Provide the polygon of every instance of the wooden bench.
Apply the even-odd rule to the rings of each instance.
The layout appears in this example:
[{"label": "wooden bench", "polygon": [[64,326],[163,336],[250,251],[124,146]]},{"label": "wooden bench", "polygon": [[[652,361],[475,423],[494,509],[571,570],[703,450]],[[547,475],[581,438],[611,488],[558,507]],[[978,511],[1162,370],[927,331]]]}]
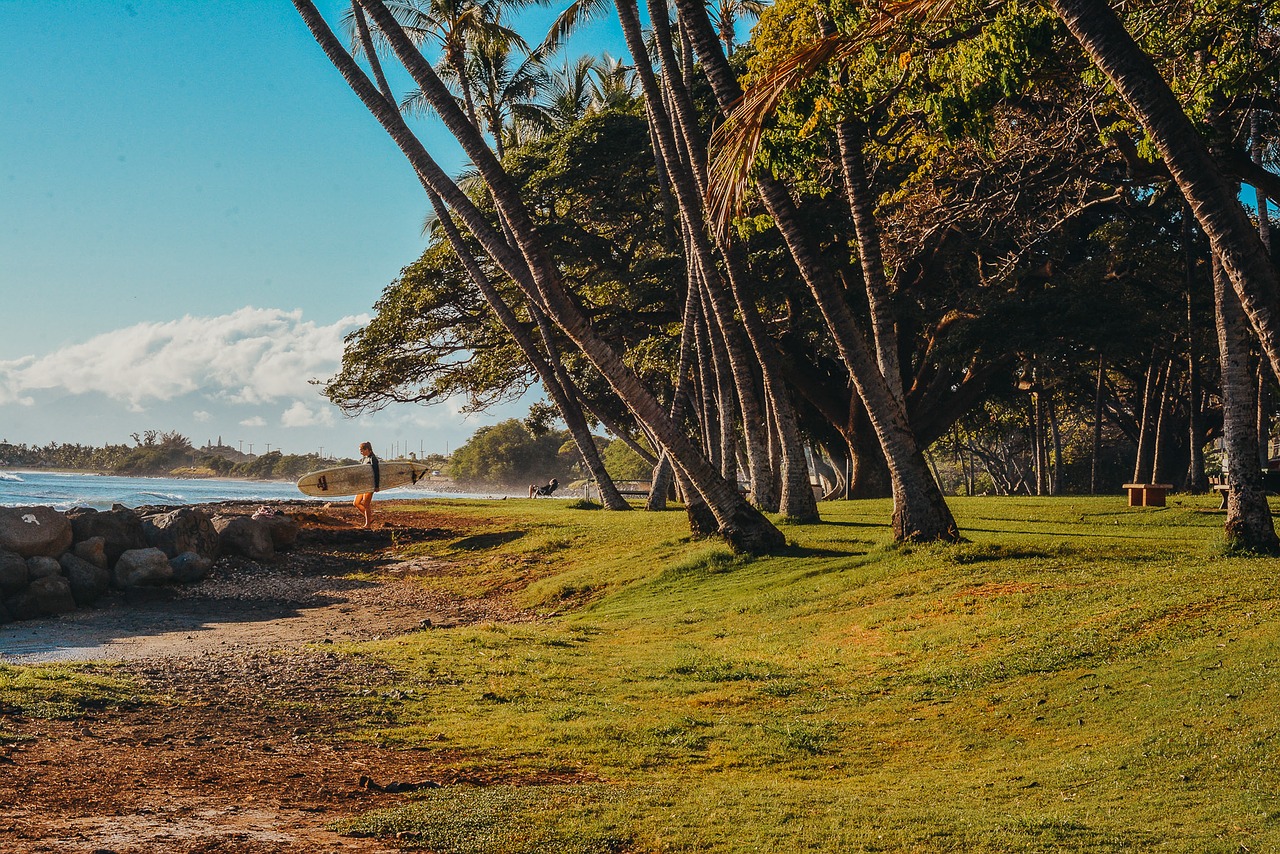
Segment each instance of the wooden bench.
[{"label": "wooden bench", "polygon": [[1161,507],[1166,506],[1166,494],[1173,489],[1173,485],[1167,484],[1130,483],[1122,485],[1128,494],[1128,506],[1135,507]]},{"label": "wooden bench", "polygon": [[1210,486],[1213,491],[1221,493],[1221,503],[1219,509],[1223,510],[1227,509],[1229,485],[1225,484],[1214,484]]},{"label": "wooden bench", "polygon": [[633,497],[647,499],[651,490],[651,484],[635,482],[614,483],[620,495],[624,497]]}]

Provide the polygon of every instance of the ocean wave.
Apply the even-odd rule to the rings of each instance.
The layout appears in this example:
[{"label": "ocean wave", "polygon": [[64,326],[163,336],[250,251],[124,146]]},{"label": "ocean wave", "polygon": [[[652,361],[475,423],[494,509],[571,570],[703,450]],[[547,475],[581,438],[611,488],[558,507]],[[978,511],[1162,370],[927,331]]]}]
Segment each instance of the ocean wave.
[{"label": "ocean wave", "polygon": [[0,471],[0,481],[19,482],[24,482],[23,478],[11,473]]}]

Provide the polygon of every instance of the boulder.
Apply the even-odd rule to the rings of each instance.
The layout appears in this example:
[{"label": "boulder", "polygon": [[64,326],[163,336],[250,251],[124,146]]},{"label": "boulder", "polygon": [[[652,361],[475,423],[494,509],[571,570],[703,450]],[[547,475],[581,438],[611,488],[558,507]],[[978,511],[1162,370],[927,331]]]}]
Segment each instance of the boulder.
[{"label": "boulder", "polygon": [[199,508],[183,507],[167,513],[148,516],[142,520],[144,533],[149,545],[163,551],[168,557],[173,558],[186,552],[193,552],[214,561],[218,557],[219,537],[208,514]]},{"label": "boulder", "polygon": [[214,561],[202,555],[192,551],[187,551],[173,558],[169,562],[173,570],[174,580],[179,583],[193,583],[204,579],[210,574]]},{"label": "boulder", "polygon": [[144,549],[148,547],[141,520],[133,511],[120,506],[109,511],[99,511],[89,508],[76,508],[68,512],[75,540],[78,544],[98,536],[104,538],[104,550],[109,567],[113,566],[123,552],[134,549]]},{"label": "boulder", "polygon": [[46,615],[40,610],[36,600],[27,588],[20,592],[4,599],[3,605],[10,614],[13,620],[19,621],[37,619]]},{"label": "boulder", "polygon": [[48,576],[33,580],[28,588],[27,593],[34,601],[35,606],[41,616],[52,616],[70,612],[76,610],[76,602],[68,579],[60,575]]},{"label": "boulder", "polygon": [[269,561],[274,559],[275,551],[270,529],[262,520],[244,516],[214,516],[213,524],[219,535],[221,549],[223,553],[237,555],[257,561]]},{"label": "boulder", "polygon": [[62,574],[62,569],[58,560],[45,556],[29,557],[26,562],[28,567],[29,579],[33,581],[39,578],[48,577]]},{"label": "boulder", "polygon": [[68,551],[58,560],[69,583],[72,594],[77,604],[82,607],[91,605],[107,592],[110,585],[111,576],[107,570]]},{"label": "boulder", "polygon": [[154,586],[172,581],[174,573],[167,556],[159,549],[148,547],[144,548],[127,550],[120,555],[114,566],[114,583],[121,589],[143,586]]},{"label": "boulder", "polygon": [[57,557],[72,545],[72,528],[65,516],[52,508],[44,506],[27,507],[0,507],[0,548],[27,557],[40,556]]},{"label": "boulder", "polygon": [[291,516],[281,513],[265,515],[259,515],[255,514],[252,518],[262,523],[268,528],[273,544],[273,548],[277,551],[286,551],[293,547],[298,537],[299,525]]},{"label": "boulder", "polygon": [[30,579],[27,563],[21,556],[7,550],[0,550],[0,596],[6,596],[15,594],[25,589]]},{"label": "boulder", "polygon": [[75,544],[73,550],[76,556],[104,570],[110,569],[105,550],[105,539],[100,536],[95,536]]}]

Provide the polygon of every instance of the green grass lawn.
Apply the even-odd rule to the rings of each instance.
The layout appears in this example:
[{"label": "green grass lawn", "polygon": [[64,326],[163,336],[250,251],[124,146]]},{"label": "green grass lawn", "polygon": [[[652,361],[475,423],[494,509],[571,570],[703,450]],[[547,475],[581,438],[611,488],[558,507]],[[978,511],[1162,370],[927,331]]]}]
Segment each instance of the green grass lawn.
[{"label": "green grass lawn", "polygon": [[1276,560],[1227,557],[1214,498],[1175,498],[1166,509],[1131,509],[1115,497],[951,500],[968,543],[955,547],[893,548],[887,527],[888,501],[823,504],[824,524],[788,527],[789,554],[742,560],[714,543],[689,541],[682,514],[578,512],[549,501],[454,506],[458,512],[501,513],[487,532],[430,552],[471,566],[453,581],[461,590],[525,584],[520,603],[555,616],[543,622],[422,633],[352,649],[393,666],[402,678],[373,701],[390,722],[367,736],[389,744],[445,746],[533,772],[575,768],[602,781],[588,785],[436,790],[346,826],[360,832],[390,834],[439,852],[1280,851],[1280,654]]},{"label": "green grass lawn", "polygon": [[467,596],[505,589],[546,620],[427,631],[344,649],[390,666],[399,676],[369,696],[355,690],[341,713],[360,723],[359,737],[403,748],[446,749],[474,764],[563,779],[575,770],[581,785],[451,786],[407,795],[403,805],[344,823],[345,832],[390,836],[427,851],[508,854],[552,852],[1280,852],[1280,560],[1226,556],[1216,498],[1173,497],[1167,509],[1127,508],[1119,495],[1093,498],[950,499],[968,543],[896,549],[890,541],[888,501],[824,503],[824,524],[785,527],[792,546],[785,555],[740,559],[715,542],[690,540],[683,514],[577,510],[555,501],[445,502],[424,507],[486,520],[463,538],[408,547],[453,563],[453,573],[425,580]]}]

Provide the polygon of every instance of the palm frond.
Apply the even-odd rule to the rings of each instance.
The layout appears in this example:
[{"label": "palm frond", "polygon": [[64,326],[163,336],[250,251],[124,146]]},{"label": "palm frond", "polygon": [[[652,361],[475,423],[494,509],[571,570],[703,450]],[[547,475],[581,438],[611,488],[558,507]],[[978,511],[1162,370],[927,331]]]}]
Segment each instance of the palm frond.
[{"label": "palm frond", "polygon": [[853,33],[836,33],[816,40],[781,62],[743,94],[726,120],[717,127],[712,135],[707,204],[714,225],[724,230],[731,219],[740,212],[768,119],[784,97],[795,92],[824,65],[846,67],[856,59],[869,41],[888,35],[906,18],[917,18],[923,23],[936,22],[950,14],[960,0],[903,0],[888,7],[869,23]]}]

